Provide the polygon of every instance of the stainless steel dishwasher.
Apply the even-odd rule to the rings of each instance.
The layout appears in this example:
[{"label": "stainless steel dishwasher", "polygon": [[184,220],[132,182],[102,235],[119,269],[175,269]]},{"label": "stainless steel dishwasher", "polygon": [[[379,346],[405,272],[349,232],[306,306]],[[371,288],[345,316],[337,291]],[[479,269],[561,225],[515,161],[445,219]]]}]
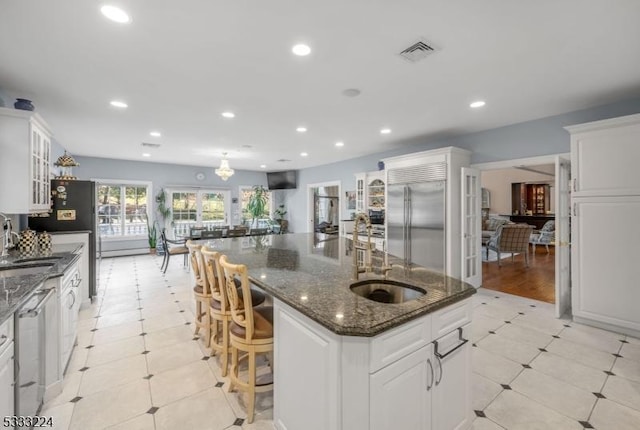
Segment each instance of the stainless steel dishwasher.
[{"label": "stainless steel dishwasher", "polygon": [[15,314],[16,346],[15,362],[16,366],[16,381],[15,388],[16,416],[35,416],[41,408],[44,390],[45,348],[45,316],[47,311],[54,312],[56,304],[54,299],[55,289],[45,289],[41,286],[19,309]]}]

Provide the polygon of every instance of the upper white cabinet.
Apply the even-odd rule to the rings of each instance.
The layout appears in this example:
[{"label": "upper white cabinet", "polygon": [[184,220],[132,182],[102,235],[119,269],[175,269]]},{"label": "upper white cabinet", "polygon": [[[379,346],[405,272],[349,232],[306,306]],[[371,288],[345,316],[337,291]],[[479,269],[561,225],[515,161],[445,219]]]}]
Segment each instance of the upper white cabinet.
[{"label": "upper white cabinet", "polygon": [[50,173],[51,133],[48,126],[38,114],[33,112],[4,108],[0,108],[0,174],[0,211],[5,213],[20,214],[42,212],[50,209]]},{"label": "upper white cabinet", "polygon": [[356,180],[356,213],[364,213],[368,214],[370,209],[376,211],[385,210],[385,176],[384,171],[374,171],[370,172],[363,172],[355,174]]},{"label": "upper white cabinet", "polygon": [[640,195],[640,169],[638,169],[638,160],[640,160],[640,114],[628,116],[567,127],[566,128],[571,134],[571,153],[572,159],[573,197],[600,195]]}]

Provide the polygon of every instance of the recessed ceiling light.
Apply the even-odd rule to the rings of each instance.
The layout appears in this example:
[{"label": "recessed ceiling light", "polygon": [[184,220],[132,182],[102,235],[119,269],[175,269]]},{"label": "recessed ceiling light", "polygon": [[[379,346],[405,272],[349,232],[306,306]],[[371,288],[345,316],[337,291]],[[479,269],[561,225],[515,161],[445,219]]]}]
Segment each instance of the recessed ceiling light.
[{"label": "recessed ceiling light", "polygon": [[485,101],[478,100],[480,101],[475,101],[470,104],[469,106],[472,108],[477,108],[485,106]]},{"label": "recessed ceiling light", "polygon": [[390,134],[392,130],[389,128],[384,128],[380,130],[380,133],[383,134]]},{"label": "recessed ceiling light", "polygon": [[221,115],[225,118],[234,118],[235,116],[236,115],[232,112],[230,112],[226,111],[228,112],[223,112]]},{"label": "recessed ceiling light", "polygon": [[298,44],[294,46],[293,45],[292,51],[295,55],[300,56],[306,56],[310,54],[311,50],[311,49],[308,45],[302,44]]},{"label": "recessed ceiling light", "polygon": [[110,5],[105,5],[100,8],[102,14],[107,18],[115,22],[120,23],[126,23],[130,22],[130,18],[128,14],[123,10],[117,7]]},{"label": "recessed ceiling light", "polygon": [[338,142],[336,142],[335,145],[337,147],[342,147],[344,146],[344,142],[340,141]]},{"label": "recessed ceiling light", "polygon": [[308,156],[308,153],[304,152],[303,152],[299,154],[301,155],[300,156],[304,157]]},{"label": "recessed ceiling light", "polygon": [[259,166],[261,167],[260,168],[264,169],[265,167],[266,169],[267,165],[263,164]]},{"label": "recessed ceiling light", "polygon": [[361,93],[362,92],[358,89],[354,88],[350,88],[342,91],[342,94],[347,97],[356,97],[360,95]]},{"label": "recessed ceiling light", "polygon": [[118,100],[114,100],[110,102],[110,105],[119,108],[123,108],[123,109],[128,107],[127,103]]},{"label": "recessed ceiling light", "polygon": [[149,157],[152,155],[149,153],[143,153],[142,156],[145,157]]},{"label": "recessed ceiling light", "polygon": [[150,134],[150,136],[155,137],[160,137],[162,136],[161,132],[156,131],[152,131],[148,134]]},{"label": "recessed ceiling light", "polygon": [[296,128],[296,131],[300,133],[304,133],[307,132],[307,128],[302,126]]}]

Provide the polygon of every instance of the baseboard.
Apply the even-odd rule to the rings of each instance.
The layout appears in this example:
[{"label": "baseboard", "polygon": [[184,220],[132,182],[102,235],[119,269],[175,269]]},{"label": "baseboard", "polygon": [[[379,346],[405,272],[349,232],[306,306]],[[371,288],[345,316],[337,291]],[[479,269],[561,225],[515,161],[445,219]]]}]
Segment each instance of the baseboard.
[{"label": "baseboard", "polygon": [[122,249],[118,250],[102,251],[100,257],[103,258],[126,256],[136,255],[149,254],[149,247],[145,248]]}]

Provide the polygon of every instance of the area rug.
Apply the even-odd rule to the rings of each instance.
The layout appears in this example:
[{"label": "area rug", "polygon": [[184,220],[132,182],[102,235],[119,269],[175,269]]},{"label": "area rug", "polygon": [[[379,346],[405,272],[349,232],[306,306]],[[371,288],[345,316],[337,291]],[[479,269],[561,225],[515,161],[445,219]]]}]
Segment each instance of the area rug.
[{"label": "area rug", "polygon": [[[488,259],[487,256],[487,250],[485,246],[482,246],[482,261],[485,262],[491,262],[496,261],[498,260],[496,251],[489,249]],[[511,257],[511,253],[502,253],[501,255],[501,259],[505,259]],[[520,253],[515,253],[512,255],[516,256]]]}]

